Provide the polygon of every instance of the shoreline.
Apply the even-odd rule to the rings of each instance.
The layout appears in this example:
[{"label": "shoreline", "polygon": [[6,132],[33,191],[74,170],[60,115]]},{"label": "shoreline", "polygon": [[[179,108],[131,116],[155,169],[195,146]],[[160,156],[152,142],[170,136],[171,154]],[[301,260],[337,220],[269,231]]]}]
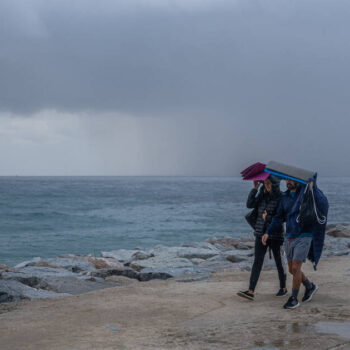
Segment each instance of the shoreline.
[{"label": "shoreline", "polygon": [[[55,298],[82,294],[96,290],[128,285],[134,283],[155,280],[163,280],[172,279],[178,282],[188,282],[205,280],[211,277],[213,273],[232,271],[250,271],[254,256],[254,241],[247,238],[238,238],[226,237],[214,238],[201,242],[189,242],[176,247],[170,247],[158,245],[148,249],[138,249],[129,250],[121,249],[107,252],[101,252],[101,256],[65,254],[58,257],[45,259],[38,257],[21,263],[12,268],[4,265],[0,265],[0,303],[28,299]],[[323,257],[350,255],[350,224],[330,224],[327,228]],[[274,260],[265,257],[263,270],[275,269]]]},{"label": "shoreline", "polygon": [[[348,292],[350,285],[350,256],[332,257],[321,259],[318,271],[314,271],[310,263],[305,264],[305,273],[321,287],[311,302],[303,304],[295,310],[285,310],[281,308],[286,299],[273,296],[279,287],[276,270],[263,270],[257,289],[256,300],[251,302],[234,295],[238,290],[245,287],[249,278],[249,271],[236,270],[214,273],[206,280],[178,283],[174,279],[157,280],[94,291],[80,295],[68,296],[64,298],[48,299],[1,304],[14,307],[0,315],[0,329],[1,349],[52,350],[121,349],[125,350],[144,349],[183,349],[188,350],[225,349],[262,349],[348,349],[350,345],[350,296]],[[291,279],[288,275],[287,284],[289,291],[291,287]],[[332,293],[332,286],[336,286],[337,293]]]}]

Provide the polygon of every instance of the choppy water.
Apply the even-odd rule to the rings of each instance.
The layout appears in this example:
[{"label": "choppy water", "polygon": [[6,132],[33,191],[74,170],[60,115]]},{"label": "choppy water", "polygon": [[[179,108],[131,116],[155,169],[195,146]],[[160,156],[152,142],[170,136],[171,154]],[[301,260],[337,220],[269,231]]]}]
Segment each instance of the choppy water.
[{"label": "choppy water", "polygon": [[[93,253],[98,254],[100,250],[109,250],[122,248],[149,247],[157,244],[178,245],[186,241],[201,241],[214,235],[242,236],[251,232],[244,219],[246,197],[252,184],[233,177],[0,177],[0,262],[12,265],[35,256],[48,257],[66,253]],[[328,197],[331,204],[329,222],[350,222],[350,200],[349,195],[350,178],[322,178],[318,183]]]}]

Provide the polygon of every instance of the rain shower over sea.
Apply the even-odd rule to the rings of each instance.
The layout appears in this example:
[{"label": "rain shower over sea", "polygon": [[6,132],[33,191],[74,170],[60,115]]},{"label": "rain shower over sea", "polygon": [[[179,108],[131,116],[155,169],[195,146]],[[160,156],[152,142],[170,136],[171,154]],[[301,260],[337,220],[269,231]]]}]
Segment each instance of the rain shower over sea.
[{"label": "rain shower over sea", "polygon": [[[69,253],[98,255],[101,250],[144,248],[159,244],[173,246],[192,241],[201,241],[214,236],[227,236],[238,237],[251,236],[251,231],[243,216],[248,212],[244,204],[252,184],[237,177],[0,177],[0,262],[11,266],[36,256],[51,257]],[[350,222],[350,178],[324,178],[320,177],[318,183],[330,201],[329,223]],[[285,189],[283,180],[281,190]]]}]

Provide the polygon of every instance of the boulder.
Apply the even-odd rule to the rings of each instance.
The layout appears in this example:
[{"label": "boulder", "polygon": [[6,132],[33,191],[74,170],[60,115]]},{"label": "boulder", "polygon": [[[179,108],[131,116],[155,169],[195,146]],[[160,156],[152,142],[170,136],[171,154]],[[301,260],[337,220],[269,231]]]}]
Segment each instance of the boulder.
[{"label": "boulder", "polygon": [[225,257],[226,256],[233,255],[238,255],[243,256],[250,257],[254,256],[254,250],[246,250],[232,249],[224,252]]},{"label": "boulder", "polygon": [[124,266],[122,263],[115,259],[111,258],[101,258],[89,257],[88,260],[96,269],[113,268],[123,268]]},{"label": "boulder", "polygon": [[32,259],[27,261],[22,262],[18,264],[13,268],[17,269],[20,269],[27,266],[33,266],[42,260],[40,257],[36,257]]},{"label": "boulder", "polygon": [[173,277],[172,275],[165,271],[143,271],[139,273],[138,281],[147,281],[157,279],[165,280]]},{"label": "boulder", "polygon": [[129,262],[133,260],[133,255],[138,252],[140,251],[138,250],[132,250],[118,249],[120,250],[109,251],[111,252],[106,252],[102,251],[101,254],[102,257],[107,258],[112,258],[124,263]]},{"label": "boulder", "polygon": [[214,237],[214,238],[209,239],[206,241],[214,245],[218,245],[222,246],[226,248],[234,248],[241,249],[243,248],[238,248],[238,246],[243,247],[243,245],[247,246],[249,250],[250,249],[254,247],[254,240],[246,238],[238,238],[226,237],[218,238]]},{"label": "boulder", "polygon": [[242,255],[234,254],[232,255],[227,255],[225,256],[227,260],[233,263],[237,263],[240,262],[245,261],[249,258],[245,255]]},{"label": "boulder", "polygon": [[327,228],[327,232],[326,230],[327,235],[334,237],[339,237],[350,238],[350,225],[340,224],[333,226],[328,225]]},{"label": "boulder", "polygon": [[0,302],[9,302],[18,300],[23,299],[30,299],[49,298],[53,298],[65,296],[70,295],[66,293],[57,293],[40,289],[32,288],[26,285],[14,280],[0,280]]},{"label": "boulder", "polygon": [[128,285],[133,283],[138,282],[138,279],[134,279],[119,275],[111,275],[113,276],[109,276],[104,280],[107,282],[115,283],[118,285]]},{"label": "boulder", "polygon": [[88,258],[79,256],[75,256],[73,257],[55,258],[43,259],[34,265],[37,266],[43,266],[55,268],[63,268],[73,272],[77,272],[84,271],[93,270],[96,268],[95,267],[92,263],[88,261]]},{"label": "boulder", "polygon": [[246,243],[241,243],[237,244],[236,249],[243,250],[249,250],[255,247],[255,242],[244,242]]},{"label": "boulder", "polygon": [[193,264],[196,265],[197,265],[205,261],[205,259],[195,258],[191,259],[190,259]]},{"label": "boulder", "polygon": [[204,270],[197,267],[179,267],[177,268],[157,268],[159,269],[146,268],[140,272],[140,279],[141,281],[145,281],[153,279],[166,279],[179,276],[186,275],[202,273]]},{"label": "boulder", "polygon": [[183,247],[197,248],[204,249],[209,249],[215,251],[217,251],[217,247],[214,245],[208,242],[187,242],[180,245]]},{"label": "boulder", "polygon": [[144,251],[137,251],[137,252],[133,254],[131,259],[134,260],[144,260],[155,256],[154,255],[153,253],[148,253]]},{"label": "boulder", "polygon": [[154,255],[155,258],[160,259],[166,260],[168,258],[177,258],[192,259],[194,258],[207,259],[219,254],[221,252],[217,249],[200,248],[192,247],[183,247],[185,246],[178,247],[156,246],[149,251]]},{"label": "boulder", "polygon": [[201,263],[197,266],[199,269],[211,272],[219,272],[227,270],[237,269],[239,268],[239,264],[228,261],[224,255],[219,255],[221,256],[216,256]]},{"label": "boulder", "polygon": [[134,261],[130,263],[130,267],[137,271],[140,271],[146,268],[154,269],[167,268],[173,268],[192,267],[193,263],[189,260],[188,259],[171,256],[168,257],[163,255],[155,255],[157,256],[144,260],[140,260]]},{"label": "boulder", "polygon": [[190,259],[198,258],[201,259],[206,259],[214,257],[215,255],[219,255],[220,253],[217,249],[199,248],[183,247],[179,247],[178,249],[177,256],[181,258]]},{"label": "boulder", "polygon": [[96,270],[91,272],[91,276],[99,278],[98,277],[106,279],[107,277],[116,275],[117,276],[122,276],[130,278],[139,279],[139,273],[131,268],[123,266],[122,268],[114,268],[102,269]]},{"label": "boulder", "polygon": [[2,271],[11,271],[14,269],[4,264],[0,264],[0,275]]},{"label": "boulder", "polygon": [[337,238],[332,236],[326,236],[323,250],[322,255],[323,257],[334,256],[338,256],[347,255],[350,251],[350,240],[347,238],[341,237]]},{"label": "boulder", "polygon": [[72,277],[82,279],[88,279],[88,277],[79,275],[69,271],[62,268],[39,267],[33,266],[27,266],[27,267],[13,271],[7,272],[2,272],[2,278],[8,280],[15,280],[32,287],[40,284],[41,282],[49,277],[61,277],[59,278]]}]

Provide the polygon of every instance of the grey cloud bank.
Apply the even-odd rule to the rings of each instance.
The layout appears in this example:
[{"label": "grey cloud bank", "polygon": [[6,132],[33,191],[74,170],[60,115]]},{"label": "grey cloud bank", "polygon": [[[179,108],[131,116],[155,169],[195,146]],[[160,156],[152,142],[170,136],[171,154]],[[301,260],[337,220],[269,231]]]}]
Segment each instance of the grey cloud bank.
[{"label": "grey cloud bank", "polygon": [[[348,118],[350,73],[348,67],[350,48],[348,43],[350,4],[346,1],[173,1],[140,1],[77,1],[73,3],[65,1],[3,1],[0,5],[0,100],[2,145],[0,159],[4,165],[1,174],[135,174],[228,175],[235,174],[250,161],[276,159],[315,169],[326,175],[350,175],[350,166],[344,163],[350,148],[348,137],[350,123]],[[38,124],[48,128],[39,132],[53,137],[37,138]],[[61,138],[57,138],[57,118],[62,120]],[[25,166],[27,157],[37,160]],[[26,145],[18,141],[25,133]]]}]

